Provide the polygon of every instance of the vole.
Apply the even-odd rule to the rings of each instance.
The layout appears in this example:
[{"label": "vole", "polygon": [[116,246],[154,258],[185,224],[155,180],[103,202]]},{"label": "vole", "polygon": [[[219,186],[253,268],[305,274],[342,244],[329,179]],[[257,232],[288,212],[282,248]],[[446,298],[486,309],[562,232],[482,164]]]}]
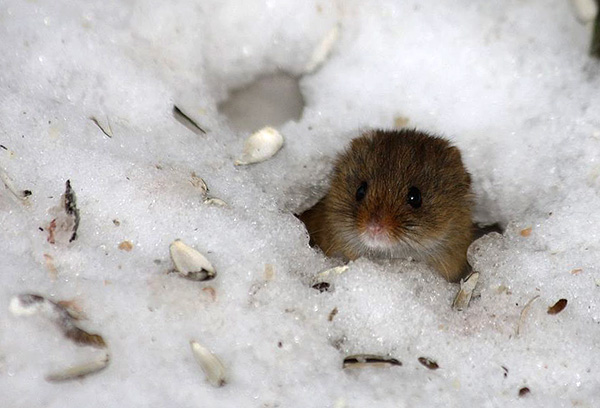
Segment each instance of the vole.
[{"label": "vole", "polygon": [[329,256],[341,256],[351,260],[362,256],[395,258],[408,257],[425,262],[435,269],[448,281],[456,282],[468,272],[466,257],[467,249],[473,239],[471,178],[463,163],[459,149],[440,137],[416,130],[371,130],[352,140],[349,148],[337,157],[331,178],[329,190],[325,197],[312,208],[300,215],[308,230],[312,242],[317,245]]}]

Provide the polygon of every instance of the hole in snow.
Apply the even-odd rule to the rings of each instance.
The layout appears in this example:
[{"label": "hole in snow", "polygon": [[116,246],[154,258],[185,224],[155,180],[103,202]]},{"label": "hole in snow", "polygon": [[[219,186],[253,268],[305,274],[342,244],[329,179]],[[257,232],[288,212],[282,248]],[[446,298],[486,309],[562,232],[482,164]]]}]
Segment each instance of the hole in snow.
[{"label": "hole in snow", "polygon": [[228,118],[237,131],[252,132],[265,126],[272,126],[276,127],[282,125],[290,120],[300,120],[304,106],[304,102],[298,82],[299,78],[282,72],[261,77],[247,86],[233,91],[225,102],[219,105],[219,112]]},{"label": "hole in snow", "polygon": [[504,233],[505,229],[499,222],[493,224],[487,225],[474,224],[475,228],[474,236],[474,240],[475,240],[481,237],[490,233],[495,232],[502,234]]}]

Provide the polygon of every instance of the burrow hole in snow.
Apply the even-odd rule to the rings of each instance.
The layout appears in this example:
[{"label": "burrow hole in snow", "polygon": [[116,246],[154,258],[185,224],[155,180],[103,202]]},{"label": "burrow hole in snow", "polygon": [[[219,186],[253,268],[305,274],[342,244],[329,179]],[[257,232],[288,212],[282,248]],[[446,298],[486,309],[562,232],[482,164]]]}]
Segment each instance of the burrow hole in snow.
[{"label": "burrow hole in snow", "polygon": [[296,121],[301,118],[304,106],[304,100],[298,83],[300,78],[283,72],[262,76],[250,84],[238,89],[233,90],[225,101],[218,106],[219,112],[227,117],[235,130],[243,132],[253,132],[265,126],[280,126],[291,120]]}]

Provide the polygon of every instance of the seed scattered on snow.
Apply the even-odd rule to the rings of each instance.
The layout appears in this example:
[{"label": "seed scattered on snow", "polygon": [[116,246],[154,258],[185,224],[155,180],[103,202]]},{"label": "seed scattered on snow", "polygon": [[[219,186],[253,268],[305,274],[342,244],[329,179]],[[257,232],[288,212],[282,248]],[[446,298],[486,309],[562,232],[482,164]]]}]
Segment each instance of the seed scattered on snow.
[{"label": "seed scattered on snow", "polygon": [[49,320],[56,324],[66,337],[74,342],[78,345],[83,345],[95,347],[104,351],[101,358],[92,360],[92,361],[66,369],[56,371],[47,375],[46,379],[51,382],[62,381],[83,377],[101,370],[109,364],[110,358],[106,343],[101,335],[89,333],[80,328],[76,324],[76,319],[72,316],[77,315],[71,311],[60,303],[55,303],[39,295],[33,294],[22,294],[12,298],[9,305],[10,312],[17,316],[28,316],[40,313]]},{"label": "seed scattered on snow", "polygon": [[527,387],[523,387],[519,390],[518,395],[519,397],[523,397],[527,396],[531,392],[529,388]]},{"label": "seed scattered on snow", "polygon": [[224,201],[218,198],[214,197],[206,197],[204,201],[204,204],[209,205],[220,207],[228,207],[228,204]]},{"label": "seed scattered on snow", "polygon": [[76,197],[74,192],[71,186],[70,180],[66,180],[66,188],[65,192],[62,197],[63,202],[63,206],[68,216],[72,218],[73,221],[72,234],[68,242],[74,241],[77,237],[77,232],[80,221],[80,216],[79,211],[76,205]]},{"label": "seed scattered on snow", "polygon": [[206,293],[209,297],[212,303],[216,301],[216,291],[213,287],[209,286],[202,288],[202,292]]},{"label": "seed scattered on snow", "polygon": [[207,379],[212,386],[219,387],[226,385],[226,379],[225,368],[219,359],[207,349],[194,340],[193,339],[190,343],[194,357],[206,375]]},{"label": "seed scattered on snow", "polygon": [[80,214],[76,204],[76,196],[69,179],[66,182],[65,192],[61,197],[60,205],[53,208],[51,212],[56,216],[47,227],[48,233],[47,241],[52,244],[59,243],[65,243],[74,241],[77,237],[77,233],[80,221]]},{"label": "seed scattered on snow", "polygon": [[528,227],[520,231],[520,235],[524,237],[527,237],[531,235],[532,231],[532,227]]},{"label": "seed scattered on snow", "polygon": [[216,276],[216,272],[212,265],[201,253],[187,245],[180,240],[175,240],[170,246],[170,255],[177,271],[179,273],[185,278],[195,281],[204,281],[212,279]]},{"label": "seed scattered on snow", "polygon": [[453,302],[452,307],[456,310],[461,311],[467,308],[471,299],[474,290],[477,284],[479,276],[479,272],[472,272],[468,277],[460,282],[460,288]]},{"label": "seed scattered on snow", "polygon": [[133,243],[127,240],[120,242],[117,248],[124,251],[129,252],[133,249],[134,246]]},{"label": "seed scattered on snow", "polygon": [[358,355],[352,355],[345,358],[343,362],[343,368],[361,368],[373,366],[377,367],[396,366],[402,366],[402,363],[398,360],[394,358],[390,357],[364,354]]},{"label": "seed scattered on snow", "polygon": [[339,26],[336,24],[324,37],[322,40],[314,50],[309,61],[305,67],[305,74],[309,74],[313,72],[323,64],[323,63],[328,57],[338,39],[339,35]]},{"label": "seed scattered on snow", "polygon": [[563,299],[558,300],[554,305],[548,308],[547,313],[551,315],[555,315],[559,313],[566,307],[568,302],[567,299],[561,298]]},{"label": "seed scattered on snow", "polygon": [[436,361],[430,359],[426,357],[419,357],[418,360],[421,364],[429,369],[434,370],[438,369],[440,367],[439,366]]},{"label": "seed scattered on snow", "polygon": [[338,276],[347,271],[349,267],[345,265],[336,267],[323,271],[319,273],[312,279],[311,283],[311,287],[322,292],[331,290],[333,285],[332,281]]},{"label": "seed scattered on snow", "polygon": [[534,301],[538,299],[541,296],[537,295],[528,301],[521,312],[516,331],[516,335],[519,336],[525,320],[527,313]]},{"label": "seed scattered on snow", "polygon": [[72,313],[68,309],[61,305],[53,302],[39,295],[33,294],[22,294],[12,298],[8,309],[16,316],[27,316],[40,313],[58,326],[66,337],[78,344],[92,346],[98,348],[106,348],[106,344],[101,336],[96,334],[91,334],[78,327]]},{"label": "seed scattered on snow", "polygon": [[331,287],[331,284],[327,282],[318,282],[316,283],[315,283],[311,286],[312,288],[317,290],[322,293],[323,292],[329,291]]},{"label": "seed scattered on snow", "polygon": [[283,144],[283,137],[277,130],[271,127],[266,127],[254,133],[246,140],[242,154],[239,159],[235,160],[235,165],[246,165],[264,161],[270,158],[279,151]]},{"label": "seed scattered on snow", "polygon": [[350,268],[346,265],[342,266],[338,266],[333,268],[328,269],[317,274],[317,275],[316,279],[321,280],[323,280],[327,278],[331,278],[342,274],[348,270]]},{"label": "seed scattered on snow", "polygon": [[328,321],[333,321],[333,318],[336,316],[338,312],[338,308],[336,307],[335,306],[329,314],[328,317]]},{"label": "seed scattered on snow", "polygon": [[110,361],[110,354],[106,352],[98,358],[98,359],[62,370],[55,371],[46,375],[45,378],[48,382],[62,382],[74,379],[80,379],[89,375],[100,371],[107,367]]},{"label": "seed scattered on snow", "polygon": [[195,172],[191,172],[191,179],[190,181],[193,186],[199,189],[200,189],[202,195],[205,196],[208,192],[208,187],[206,183],[201,177],[197,176]]},{"label": "seed scattered on snow", "polygon": [[7,189],[16,197],[21,200],[24,200],[33,193],[29,190],[18,190],[14,185],[7,173],[0,169],[0,179],[4,184]]}]

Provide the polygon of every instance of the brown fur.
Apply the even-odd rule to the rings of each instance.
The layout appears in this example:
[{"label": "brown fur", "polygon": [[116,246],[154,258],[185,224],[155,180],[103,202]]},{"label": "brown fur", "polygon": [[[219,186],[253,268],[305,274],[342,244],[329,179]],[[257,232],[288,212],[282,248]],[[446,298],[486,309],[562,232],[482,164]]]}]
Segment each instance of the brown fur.
[{"label": "brown fur", "polygon": [[[329,256],[341,255],[349,259],[355,259],[361,256],[394,256],[394,251],[425,261],[449,281],[457,281],[467,272],[466,251],[472,240],[471,208],[472,204],[471,179],[463,164],[459,150],[444,139],[414,130],[387,131],[375,129],[352,141],[350,147],[337,158],[328,194],[315,206],[299,217],[306,225],[313,243],[317,245]],[[395,249],[385,250],[373,250],[361,243],[359,236],[365,229],[368,222],[376,218],[386,229]],[[422,203],[421,208],[413,208],[407,202],[408,190],[413,185],[421,191]],[[369,183],[364,200],[356,201],[356,191],[362,182]]]}]

